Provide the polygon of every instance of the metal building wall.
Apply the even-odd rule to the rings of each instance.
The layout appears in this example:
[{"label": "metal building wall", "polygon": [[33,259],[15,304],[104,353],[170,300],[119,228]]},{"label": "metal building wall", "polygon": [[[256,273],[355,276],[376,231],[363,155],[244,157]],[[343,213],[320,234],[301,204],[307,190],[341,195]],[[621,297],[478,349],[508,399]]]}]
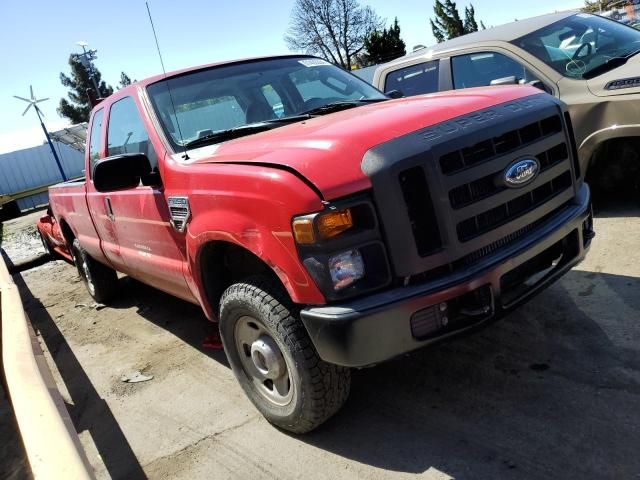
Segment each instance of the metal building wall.
[{"label": "metal building wall", "polygon": [[[3,154],[0,154],[0,194],[11,194],[28,189],[61,182],[62,178],[48,144],[44,144],[39,146]],[[84,175],[82,171],[84,167],[84,154],[64,144],[53,142],[66,175],[70,179]],[[48,203],[48,194],[45,192],[22,199],[17,202],[21,210],[32,208]]]}]

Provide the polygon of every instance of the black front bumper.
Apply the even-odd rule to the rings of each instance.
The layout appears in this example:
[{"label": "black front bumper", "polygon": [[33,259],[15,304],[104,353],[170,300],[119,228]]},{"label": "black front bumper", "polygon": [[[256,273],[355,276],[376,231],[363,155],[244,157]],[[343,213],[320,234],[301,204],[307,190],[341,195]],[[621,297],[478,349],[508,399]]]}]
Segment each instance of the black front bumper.
[{"label": "black front bumper", "polygon": [[369,366],[477,327],[499,317],[551,284],[583,259],[593,236],[589,188],[586,184],[580,188],[574,202],[558,215],[516,242],[486,257],[469,269],[418,285],[397,288],[339,305],[307,308],[302,310],[301,318],[320,357],[330,363],[352,367]]}]

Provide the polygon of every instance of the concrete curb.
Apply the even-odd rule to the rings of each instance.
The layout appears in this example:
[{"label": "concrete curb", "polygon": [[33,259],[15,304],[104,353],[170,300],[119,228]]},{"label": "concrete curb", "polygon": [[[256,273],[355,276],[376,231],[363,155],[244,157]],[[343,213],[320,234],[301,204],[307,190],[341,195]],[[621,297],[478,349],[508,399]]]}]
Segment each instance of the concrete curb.
[{"label": "concrete curb", "polygon": [[2,348],[2,363],[8,392],[32,472],[35,478],[86,479],[95,479],[94,475],[64,403],[49,369],[35,334],[25,314],[19,292],[9,273],[5,262],[0,262],[0,313]]}]

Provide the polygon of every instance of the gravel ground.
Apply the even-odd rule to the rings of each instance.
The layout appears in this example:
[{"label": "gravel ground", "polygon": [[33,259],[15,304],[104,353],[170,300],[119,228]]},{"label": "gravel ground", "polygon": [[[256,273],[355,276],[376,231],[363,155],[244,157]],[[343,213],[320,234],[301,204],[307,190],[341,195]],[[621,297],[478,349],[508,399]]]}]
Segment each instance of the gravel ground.
[{"label": "gravel ground", "polygon": [[[374,368],[354,372],[352,396],[342,411],[317,431],[298,438],[275,429],[258,415],[235,381],[222,352],[202,348],[203,338],[214,331],[199,309],[125,277],[120,279],[121,296],[107,308],[93,303],[72,266],[58,259],[23,272],[14,277],[90,460],[99,478],[328,478],[640,478],[640,355],[640,210],[615,208],[599,212],[596,222],[597,235],[587,259],[535,299],[501,321],[473,335],[408,355]],[[22,239],[20,232],[36,216],[5,227],[5,238]],[[138,384],[123,383],[119,377],[136,370],[154,378]],[[20,253],[26,247],[5,242],[4,248]],[[38,253],[34,243],[29,253]]]}]

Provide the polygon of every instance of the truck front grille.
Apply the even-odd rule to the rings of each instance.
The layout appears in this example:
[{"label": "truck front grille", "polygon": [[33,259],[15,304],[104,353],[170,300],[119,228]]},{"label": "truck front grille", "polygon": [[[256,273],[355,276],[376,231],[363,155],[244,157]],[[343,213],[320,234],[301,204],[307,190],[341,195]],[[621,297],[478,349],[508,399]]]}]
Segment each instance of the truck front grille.
[{"label": "truck front grille", "polygon": [[413,235],[415,239],[416,247],[420,256],[426,256],[438,250],[442,247],[442,243],[437,220],[428,185],[424,172],[419,166],[414,168],[401,172],[399,178],[408,215]]},{"label": "truck front grille", "polygon": [[[505,104],[457,118],[443,124],[394,139],[371,150],[363,160],[363,171],[370,176],[377,208],[396,276],[412,282],[432,280],[468,267],[509,244],[517,242],[539,230],[567,209],[575,198],[579,176],[576,155],[562,106],[550,96],[539,95],[528,98],[525,104],[519,101]],[[506,186],[505,171],[519,159],[537,159],[539,166],[537,175],[531,182],[519,187]]]},{"label": "truck front grille", "polygon": [[478,164],[486,162],[497,156],[503,155],[536,141],[545,136],[561,132],[562,128],[561,118],[558,114],[530,123],[520,128],[507,131],[489,139],[483,140],[470,146],[455,150],[440,157],[440,164],[443,174],[449,175]]},{"label": "truck front grille", "polygon": [[514,219],[546,202],[557,194],[571,187],[572,183],[570,170],[565,172],[546,183],[534,189],[507,202],[492,208],[472,217],[466,219],[458,223],[456,227],[458,239],[463,242],[467,241],[491,230]]},{"label": "truck front grille", "polygon": [[[461,185],[450,190],[449,195],[451,205],[455,210],[500,192],[508,188],[503,184],[499,182],[499,177],[503,170],[500,170],[473,181]],[[538,154],[536,157],[540,163],[540,171],[542,172],[562,161],[566,159],[568,155],[566,143],[563,142],[550,149]]]}]

